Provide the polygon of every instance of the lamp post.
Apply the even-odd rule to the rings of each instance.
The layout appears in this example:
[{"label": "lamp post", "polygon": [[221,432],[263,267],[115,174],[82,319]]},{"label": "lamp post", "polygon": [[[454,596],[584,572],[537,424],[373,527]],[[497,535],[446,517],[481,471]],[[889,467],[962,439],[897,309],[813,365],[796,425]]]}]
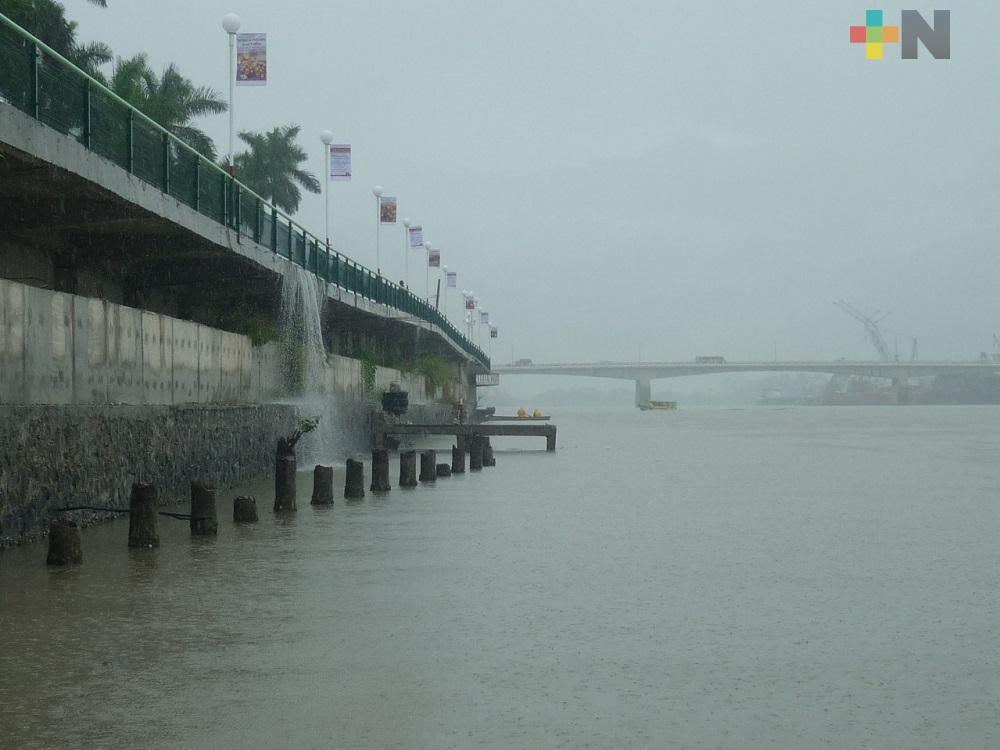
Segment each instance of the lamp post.
[{"label": "lamp post", "polygon": [[410,285],[408,260],[410,251],[409,244],[409,229],[412,223],[411,218],[407,217],[402,220],[404,227],[404,261],[405,273],[404,278],[406,287],[408,289]]},{"label": "lamp post", "polygon": [[429,265],[430,251],[434,248],[430,243],[425,241],[424,243],[425,251],[425,291],[426,299],[429,305],[430,300],[429,291]]},{"label": "lamp post", "polygon": [[240,27],[241,23],[239,16],[234,13],[227,13],[222,20],[222,26],[229,38],[229,135],[228,154],[229,170],[230,176],[235,176],[235,169],[233,160],[234,144],[234,87],[236,74],[235,67],[235,36]]},{"label": "lamp post", "polygon": [[324,179],[325,211],[325,235],[327,250],[330,246],[329,209],[330,155],[329,147],[335,135],[329,130],[323,130],[320,135],[320,139],[324,146]]},{"label": "lamp post", "polygon": [[448,286],[448,268],[445,264],[441,269],[445,282],[444,287],[443,304],[444,316],[447,321],[448,318],[447,298],[448,292],[447,293]]},{"label": "lamp post", "polygon": [[380,266],[380,225],[381,221],[380,206],[380,200],[383,193],[383,188],[379,184],[373,187],[372,192],[376,200],[376,265],[378,274],[381,275]]}]

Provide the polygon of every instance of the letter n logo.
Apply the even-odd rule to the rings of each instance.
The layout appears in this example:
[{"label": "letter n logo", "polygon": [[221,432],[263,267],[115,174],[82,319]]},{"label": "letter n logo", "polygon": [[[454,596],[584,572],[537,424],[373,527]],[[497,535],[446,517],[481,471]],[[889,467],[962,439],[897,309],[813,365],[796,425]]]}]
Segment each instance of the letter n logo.
[{"label": "letter n logo", "polygon": [[950,10],[934,10],[934,27],[929,26],[919,12],[915,10],[902,10],[902,59],[918,59],[918,41],[922,43],[935,59],[950,59]]}]

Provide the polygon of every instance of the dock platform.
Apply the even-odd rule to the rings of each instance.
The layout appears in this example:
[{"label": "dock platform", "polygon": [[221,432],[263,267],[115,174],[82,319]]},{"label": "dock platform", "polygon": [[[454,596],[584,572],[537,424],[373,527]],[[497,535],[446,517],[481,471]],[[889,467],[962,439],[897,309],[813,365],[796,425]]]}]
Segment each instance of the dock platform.
[{"label": "dock platform", "polygon": [[546,441],[546,451],[555,452],[557,427],[552,424],[500,424],[486,423],[464,424],[391,424],[383,422],[375,426],[375,447],[383,447],[385,443],[384,436],[389,435],[417,435],[421,436],[440,435],[454,435],[460,444],[465,444],[471,435],[494,436],[544,437]]}]

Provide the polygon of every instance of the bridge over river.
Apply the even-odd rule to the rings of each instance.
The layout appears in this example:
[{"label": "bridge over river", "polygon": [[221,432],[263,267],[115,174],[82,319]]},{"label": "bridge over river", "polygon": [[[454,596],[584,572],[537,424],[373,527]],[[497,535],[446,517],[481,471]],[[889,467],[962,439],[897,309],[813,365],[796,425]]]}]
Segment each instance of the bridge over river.
[{"label": "bridge over river", "polygon": [[794,372],[882,378],[891,380],[897,384],[905,384],[909,379],[941,376],[974,377],[992,376],[1000,372],[1000,363],[988,362],[955,362],[895,361],[883,362],[838,360],[830,361],[707,362],[557,363],[543,363],[524,365],[495,366],[492,371],[506,375],[561,375],[631,380],[635,382],[635,403],[637,407],[648,406],[651,396],[651,381],[661,379],[725,373],[754,372]]}]

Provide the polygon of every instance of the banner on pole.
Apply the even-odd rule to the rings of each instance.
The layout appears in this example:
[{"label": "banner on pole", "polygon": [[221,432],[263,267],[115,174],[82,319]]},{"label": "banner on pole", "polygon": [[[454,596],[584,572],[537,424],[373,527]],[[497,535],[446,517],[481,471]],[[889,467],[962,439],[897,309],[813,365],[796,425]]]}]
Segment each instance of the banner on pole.
[{"label": "banner on pole", "polygon": [[423,247],[424,241],[423,242],[422,225],[414,225],[408,228],[409,240],[409,248],[416,248]]},{"label": "banner on pole", "polygon": [[465,310],[475,310],[475,299],[471,296],[467,296],[465,299]]},{"label": "banner on pole", "polygon": [[236,35],[236,85],[257,86],[266,85],[267,77],[266,44],[266,33],[244,33]]},{"label": "banner on pole", "polygon": [[337,181],[351,181],[351,144],[331,144],[329,148],[330,176],[330,180]]},{"label": "banner on pole", "polygon": [[379,200],[380,215],[379,218],[381,224],[395,224],[397,220],[397,201],[396,197],[390,196],[381,196]]},{"label": "banner on pole", "polygon": [[490,338],[498,338],[498,330],[495,326],[491,326],[490,329]]},{"label": "banner on pole", "polygon": [[428,266],[431,268],[439,268],[441,263],[440,251],[436,250],[430,250],[428,254]]},{"label": "banner on pole", "polygon": [[447,288],[457,288],[457,272],[448,271],[447,274]]},{"label": "banner on pole", "polygon": [[480,311],[480,324],[489,324],[489,313],[486,311]]}]

